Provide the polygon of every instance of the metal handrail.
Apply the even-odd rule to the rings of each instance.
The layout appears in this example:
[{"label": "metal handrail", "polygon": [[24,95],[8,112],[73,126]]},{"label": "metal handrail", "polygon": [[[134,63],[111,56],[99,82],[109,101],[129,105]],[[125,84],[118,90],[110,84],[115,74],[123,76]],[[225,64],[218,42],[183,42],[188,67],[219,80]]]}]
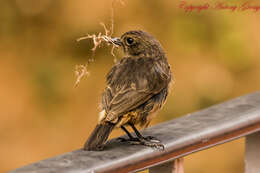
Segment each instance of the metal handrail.
[{"label": "metal handrail", "polygon": [[104,151],[84,151],[81,149],[45,160],[11,171],[11,173],[19,173],[42,172],[46,173],[57,172],[71,173],[72,172],[80,173],[93,172],[97,173],[102,172],[133,172],[149,168],[155,167],[158,165],[169,163],[169,162],[195,152],[202,150],[254,133],[260,131],[260,92],[255,93],[240,97],[208,108],[167,122],[156,125],[150,128],[145,129],[142,133],[145,135],[149,135],[154,136],[160,140],[165,145],[165,149],[162,151],[143,146],[131,145],[119,142],[115,139],[110,140],[106,145]]}]

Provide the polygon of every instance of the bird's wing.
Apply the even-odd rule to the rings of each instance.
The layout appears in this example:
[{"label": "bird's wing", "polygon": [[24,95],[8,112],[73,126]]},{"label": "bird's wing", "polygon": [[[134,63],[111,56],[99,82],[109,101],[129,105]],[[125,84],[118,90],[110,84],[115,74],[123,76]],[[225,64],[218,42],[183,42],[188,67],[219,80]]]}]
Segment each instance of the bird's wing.
[{"label": "bird's wing", "polygon": [[136,108],[144,103],[148,100],[154,95],[160,92],[163,88],[167,87],[170,80],[170,75],[168,75],[154,59],[150,58],[124,58],[117,64],[111,69],[107,76],[107,86],[102,96],[102,106],[106,112],[106,116],[105,118],[108,122],[116,119],[123,114],[132,110]]}]

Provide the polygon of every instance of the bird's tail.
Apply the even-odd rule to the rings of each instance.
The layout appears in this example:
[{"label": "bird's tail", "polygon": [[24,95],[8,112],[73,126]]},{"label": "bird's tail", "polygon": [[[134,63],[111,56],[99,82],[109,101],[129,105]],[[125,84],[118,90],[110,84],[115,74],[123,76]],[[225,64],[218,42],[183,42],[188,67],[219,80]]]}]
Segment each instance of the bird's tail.
[{"label": "bird's tail", "polygon": [[95,128],[86,142],[84,146],[84,150],[89,150],[87,151],[96,150],[102,150],[103,146],[103,145],[107,140],[109,135],[113,129],[115,125],[111,123],[106,123],[104,124],[98,124]]}]

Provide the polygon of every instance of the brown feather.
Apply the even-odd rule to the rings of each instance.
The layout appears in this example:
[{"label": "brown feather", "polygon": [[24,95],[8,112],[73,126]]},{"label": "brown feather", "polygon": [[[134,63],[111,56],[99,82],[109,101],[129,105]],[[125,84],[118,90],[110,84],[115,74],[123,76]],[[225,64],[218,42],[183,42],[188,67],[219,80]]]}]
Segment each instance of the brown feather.
[{"label": "brown feather", "polygon": [[110,134],[114,127],[114,124],[110,123],[105,123],[107,124],[98,124],[95,128],[86,142],[84,146],[84,150],[102,150],[104,144],[108,138],[109,134]]}]

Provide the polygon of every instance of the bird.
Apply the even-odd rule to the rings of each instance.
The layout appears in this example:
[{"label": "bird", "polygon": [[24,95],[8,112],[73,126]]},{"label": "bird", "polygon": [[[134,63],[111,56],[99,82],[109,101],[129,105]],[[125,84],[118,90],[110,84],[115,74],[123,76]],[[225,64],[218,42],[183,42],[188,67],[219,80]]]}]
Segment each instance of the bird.
[{"label": "bird", "polygon": [[[165,53],[160,42],[147,32],[140,30],[133,30],[124,33],[121,37],[116,37],[111,39],[111,43],[116,45],[122,49],[123,53],[123,57],[109,71],[106,76],[106,86],[102,94],[101,105],[101,111],[99,114],[99,118],[98,123],[85,143],[83,149],[89,151],[96,151],[103,150],[110,133],[116,128],[121,128],[126,133],[129,138],[121,141],[127,141],[133,144],[159,148],[164,148],[164,146],[159,140],[154,137],[149,136],[145,137],[137,130],[136,125],[140,125],[140,127],[146,128],[165,103],[168,95],[170,86],[173,76]],[[132,128],[136,135],[135,137],[126,129],[127,125]]]}]

